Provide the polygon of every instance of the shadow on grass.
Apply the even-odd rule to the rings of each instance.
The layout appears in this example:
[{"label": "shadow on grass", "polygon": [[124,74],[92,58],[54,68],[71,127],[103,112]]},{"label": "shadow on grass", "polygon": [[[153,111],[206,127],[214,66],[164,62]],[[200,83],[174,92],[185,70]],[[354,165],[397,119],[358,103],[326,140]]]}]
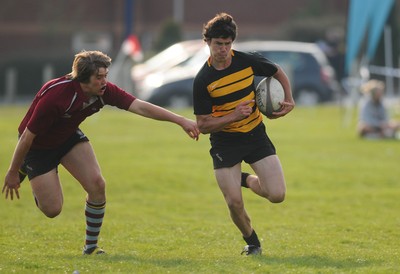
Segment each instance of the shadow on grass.
[{"label": "shadow on grass", "polygon": [[[147,268],[172,269],[190,269],[198,265],[198,261],[185,258],[146,258],[141,256],[133,255],[115,255],[105,254],[107,255],[87,256],[82,256],[78,258],[80,263],[89,261],[92,262],[96,262],[97,266],[100,266],[105,263],[108,267],[112,268],[117,265],[124,265],[124,267],[130,267]],[[74,257],[75,259],[78,257]]]},{"label": "shadow on grass", "polygon": [[[382,264],[382,261],[376,260],[370,260],[354,258],[336,259],[324,256],[314,255],[310,255],[290,257],[273,257],[266,255],[249,257],[240,256],[245,260],[250,260],[258,263],[259,266],[273,267],[275,266],[279,268],[284,267],[319,269],[325,269],[329,268],[334,269],[345,270],[357,268],[363,268],[371,266],[378,266]],[[107,255],[102,257],[101,261],[111,263],[125,263],[135,265],[139,267],[153,267],[163,269],[190,269],[198,267],[200,262],[205,265],[210,264],[212,265],[216,262],[212,260],[207,262],[203,258],[199,260],[195,259],[181,258],[145,258],[140,256],[130,255]],[[236,263],[238,258],[226,257],[222,258],[215,258],[221,265],[231,265],[233,259]],[[95,259],[98,261],[99,257]]]},{"label": "shadow on grass", "polygon": [[313,255],[300,256],[292,257],[272,257],[268,256],[264,256],[252,257],[252,259],[269,266],[276,265],[289,265],[295,267],[325,268],[347,269],[354,268],[361,268],[370,266],[374,265],[375,266],[380,265],[381,262],[377,260],[372,260],[374,261],[358,258],[352,258],[338,259],[330,258],[325,256]]}]

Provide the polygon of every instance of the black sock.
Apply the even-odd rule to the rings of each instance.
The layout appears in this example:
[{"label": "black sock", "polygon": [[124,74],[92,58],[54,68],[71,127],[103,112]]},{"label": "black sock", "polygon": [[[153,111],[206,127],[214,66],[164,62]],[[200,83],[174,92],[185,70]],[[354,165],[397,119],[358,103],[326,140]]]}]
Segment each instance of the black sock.
[{"label": "black sock", "polygon": [[246,188],[250,188],[249,187],[246,182],[247,177],[251,174],[243,172],[241,174],[241,186]]},{"label": "black sock", "polygon": [[260,242],[256,233],[254,229],[252,233],[248,238],[244,237],[243,238],[248,245],[253,245],[259,247],[261,246]]}]

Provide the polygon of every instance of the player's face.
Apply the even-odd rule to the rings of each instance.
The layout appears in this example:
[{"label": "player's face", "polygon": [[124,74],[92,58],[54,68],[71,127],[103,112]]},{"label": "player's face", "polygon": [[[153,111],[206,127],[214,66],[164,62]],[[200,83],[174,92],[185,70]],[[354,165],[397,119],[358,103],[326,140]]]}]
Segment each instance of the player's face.
[{"label": "player's face", "polygon": [[230,53],[232,46],[232,42],[233,44],[232,38],[212,38],[208,43],[208,45],[210,49],[210,54],[213,60],[217,63],[224,63],[230,60],[231,56]]},{"label": "player's face", "polygon": [[83,90],[86,95],[91,96],[102,96],[104,93],[106,88],[107,82],[108,69],[106,68],[99,68],[97,74],[93,74],[90,78],[88,83],[81,83],[82,90]]},{"label": "player's face", "polygon": [[372,97],[374,101],[379,102],[382,98],[384,94],[384,90],[379,88],[375,89],[372,93]]}]

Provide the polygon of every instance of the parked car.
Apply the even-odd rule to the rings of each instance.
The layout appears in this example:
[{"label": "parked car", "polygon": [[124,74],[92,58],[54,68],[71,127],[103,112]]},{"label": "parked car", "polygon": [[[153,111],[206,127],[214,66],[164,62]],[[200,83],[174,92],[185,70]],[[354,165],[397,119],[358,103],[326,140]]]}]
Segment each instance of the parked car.
[{"label": "parked car", "polygon": [[[233,48],[242,51],[249,52],[256,51],[272,61],[277,63],[282,66],[287,73],[292,83],[293,95],[298,105],[313,105],[319,103],[332,101],[340,90],[340,86],[336,79],[334,69],[330,66],[326,57],[319,47],[313,43],[309,43],[285,41],[250,41],[246,42],[235,42]],[[192,105],[192,88],[194,77],[207,59],[209,55],[208,47],[204,45],[204,49],[199,51],[191,58],[182,64],[174,67],[165,72],[153,74],[148,76],[147,85],[144,85],[139,96],[145,100],[166,107],[186,107]],[[258,77],[255,80],[256,85],[262,78]]]},{"label": "parked car", "polygon": [[238,48],[243,51],[257,51],[265,57],[274,62],[282,66],[285,71],[288,75],[292,85],[293,95],[297,104],[302,105],[313,105],[320,103],[332,101],[340,92],[340,85],[336,79],[335,70],[330,64],[326,56],[317,44],[312,43],[281,41],[253,41],[240,43]]},{"label": "parked car", "polygon": [[179,65],[184,62],[188,59],[192,57],[198,50],[204,46],[204,42],[201,40],[189,40],[174,44],[150,58],[144,62],[139,64],[134,65],[131,70],[131,78],[136,89],[140,89],[140,88],[148,75],[154,73],[161,71],[166,71],[175,66]]},{"label": "parked car", "polygon": [[137,86],[138,90],[138,97],[154,104],[166,107],[182,108],[187,107],[192,105],[192,95],[193,81],[195,76],[207,59],[209,55],[208,46],[203,43],[201,49],[181,64],[170,68],[166,71],[162,70],[150,74]]}]

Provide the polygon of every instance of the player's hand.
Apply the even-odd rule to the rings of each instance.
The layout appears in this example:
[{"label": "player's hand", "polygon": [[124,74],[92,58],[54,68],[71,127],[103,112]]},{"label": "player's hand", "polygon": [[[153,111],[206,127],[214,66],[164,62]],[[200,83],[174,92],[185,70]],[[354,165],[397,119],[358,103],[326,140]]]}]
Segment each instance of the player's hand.
[{"label": "player's hand", "polygon": [[20,181],[18,172],[14,174],[14,172],[10,172],[10,170],[6,175],[4,185],[2,189],[2,193],[5,193],[5,198],[7,199],[10,194],[10,199],[13,200],[14,196],[14,191],[16,196],[19,200],[19,194],[18,190],[20,186]]},{"label": "player's hand", "polygon": [[287,114],[293,110],[295,106],[295,105],[294,101],[290,102],[284,101],[279,104],[282,106],[280,110],[271,114],[273,115],[268,118],[273,119],[274,119],[285,116]]},{"label": "player's hand", "polygon": [[185,132],[193,139],[197,141],[199,139],[200,131],[198,127],[196,122],[192,120],[185,118],[184,119],[181,125]]},{"label": "player's hand", "polygon": [[235,109],[235,111],[234,112],[237,117],[237,121],[241,120],[249,116],[253,111],[253,109],[251,105],[253,105],[255,101],[253,100],[248,100],[246,101],[240,102]]}]

